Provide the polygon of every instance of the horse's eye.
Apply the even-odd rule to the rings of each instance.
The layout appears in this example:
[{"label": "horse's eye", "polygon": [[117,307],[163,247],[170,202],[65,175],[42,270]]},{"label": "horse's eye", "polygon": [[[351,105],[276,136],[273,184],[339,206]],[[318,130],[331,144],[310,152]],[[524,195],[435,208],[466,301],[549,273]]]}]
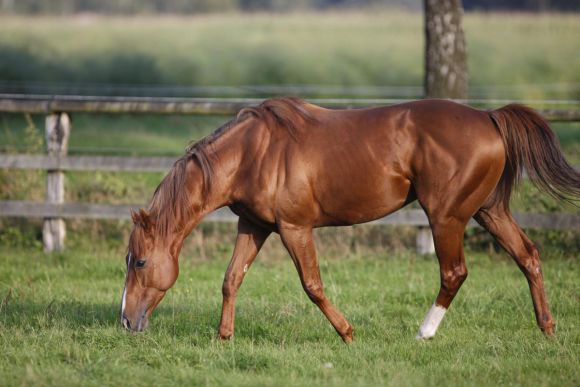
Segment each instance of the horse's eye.
[{"label": "horse's eye", "polygon": [[136,260],[135,267],[138,268],[143,268],[145,265],[146,261],[144,260],[138,260],[137,262]]}]

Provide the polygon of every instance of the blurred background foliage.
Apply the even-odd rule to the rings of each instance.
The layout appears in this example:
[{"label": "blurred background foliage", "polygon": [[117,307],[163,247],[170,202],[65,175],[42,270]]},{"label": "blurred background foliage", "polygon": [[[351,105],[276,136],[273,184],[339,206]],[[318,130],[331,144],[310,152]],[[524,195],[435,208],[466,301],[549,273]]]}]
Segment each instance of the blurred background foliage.
[{"label": "blurred background foliage", "polygon": [[[0,16],[0,92],[8,93],[117,95],[128,96],[248,96],[267,97],[279,93],[315,97],[420,98],[423,94],[423,40],[422,13],[397,10],[382,10],[374,12],[357,11],[277,14],[226,14],[185,17],[169,16],[110,17],[90,15],[44,17]],[[580,49],[580,17],[576,14],[467,13],[464,19],[468,50],[469,94],[471,98],[550,99],[580,99],[580,61],[577,54]]]}]

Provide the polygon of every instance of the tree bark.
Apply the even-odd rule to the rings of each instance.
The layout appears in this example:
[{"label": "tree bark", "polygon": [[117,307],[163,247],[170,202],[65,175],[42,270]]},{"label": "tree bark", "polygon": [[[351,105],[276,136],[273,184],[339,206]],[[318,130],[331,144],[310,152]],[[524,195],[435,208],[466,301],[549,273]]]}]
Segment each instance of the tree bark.
[{"label": "tree bark", "polygon": [[467,98],[468,80],[465,37],[462,26],[463,7],[460,0],[424,0],[426,49],[425,50],[425,78],[424,82],[426,98],[448,98],[463,99]]}]

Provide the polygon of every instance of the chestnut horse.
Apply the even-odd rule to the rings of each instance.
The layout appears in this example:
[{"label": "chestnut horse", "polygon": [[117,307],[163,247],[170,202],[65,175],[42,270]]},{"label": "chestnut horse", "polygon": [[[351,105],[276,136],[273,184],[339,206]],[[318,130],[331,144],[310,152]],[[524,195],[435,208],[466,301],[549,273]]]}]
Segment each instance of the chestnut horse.
[{"label": "chestnut horse", "polygon": [[269,99],[257,107],[242,109],[235,118],[186,150],[157,188],[148,209],[132,213],[134,225],[128,246],[126,282],[122,300],[121,323],[128,329],[138,332],[146,328],[150,315],[177,279],[179,255],[184,239],[205,216],[216,209],[227,205],[239,216],[237,240],[223,283],[223,300],[219,336],[226,340],[233,336],[236,295],[244,277],[266,239],[273,231],[279,234],[295,265],[306,294],[321,310],[344,341],[349,343],[354,335],[351,325],[325,295],[312,235],[313,228],[364,223],[383,217],[418,199],[429,220],[440,268],[440,290],[418,333],[417,338],[433,338],[444,315],[467,275],[462,243],[466,225],[472,217],[490,232],[515,261],[528,281],[538,325],[545,334],[553,335],[555,326],[545,294],[538,250],[516,223],[509,210],[510,193],[525,169],[530,179],[546,192],[560,199],[576,202],[580,192],[580,174],[563,159],[556,137],[542,117],[526,106],[510,105],[494,111],[483,111],[446,100],[425,100],[384,107],[349,110],[330,110],[293,98]]}]

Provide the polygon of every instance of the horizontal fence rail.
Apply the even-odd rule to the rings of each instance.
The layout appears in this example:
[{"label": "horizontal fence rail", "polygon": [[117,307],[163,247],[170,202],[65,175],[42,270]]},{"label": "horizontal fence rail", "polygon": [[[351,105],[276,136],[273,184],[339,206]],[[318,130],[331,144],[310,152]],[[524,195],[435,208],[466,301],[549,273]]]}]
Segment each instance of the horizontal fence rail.
[{"label": "horizontal fence rail", "polygon": [[[385,98],[424,98],[424,87],[419,85],[348,86],[344,85],[310,84],[275,84],[224,86],[165,85],[155,84],[86,83],[62,82],[0,81],[0,93],[5,94],[81,95],[121,96],[198,97],[251,97],[293,95],[298,95],[310,98],[318,96],[346,98],[366,98],[370,97]],[[517,99],[517,95],[532,89],[552,98],[559,95],[565,97],[577,94],[580,90],[580,83],[556,82],[557,83],[474,85],[469,85],[469,92],[470,98],[497,98],[497,97]],[[566,104],[570,101],[558,98],[557,103]]]},{"label": "horizontal fence rail", "polygon": [[[60,218],[71,219],[75,218],[88,219],[130,219],[130,210],[136,210],[147,206],[137,204],[129,205],[94,204],[86,203],[70,203],[58,204],[41,202],[21,201],[0,201],[0,216],[9,217],[44,218]],[[227,208],[223,208],[215,211],[206,217],[203,221],[226,222],[235,222],[239,218]]]},{"label": "horizontal fence rail", "polygon": [[[90,113],[173,114],[219,115],[233,115],[243,108],[257,105],[265,99],[259,98],[174,98],[152,97],[112,97],[90,96],[63,96],[0,94],[0,112],[13,113],[47,114],[62,112],[73,113],[77,112]],[[412,101],[408,99],[380,99],[376,98],[350,99],[312,98],[307,101],[329,108],[351,108],[387,105]],[[580,121],[580,109],[541,108],[537,111],[551,121]],[[490,105],[499,106],[514,102],[513,100],[490,100],[474,99],[456,101],[470,105],[490,107]],[[531,105],[545,102],[532,100],[518,102]]]},{"label": "horizontal fence rail", "polygon": [[[70,203],[59,204],[25,201],[0,201],[0,216],[9,217],[44,218],[62,218],[107,219],[130,219],[130,211],[146,206],[137,204],[115,205],[104,204]],[[580,216],[572,214],[556,213],[515,213],[514,216],[522,228],[529,228],[563,230],[580,230]],[[429,226],[428,220],[423,210],[413,209],[399,211],[380,219],[367,223],[375,225],[392,225]],[[227,208],[222,208],[207,216],[203,221],[218,222],[236,222],[239,218]],[[468,226],[477,226],[476,221],[471,221]]]},{"label": "horizontal fence rail", "polygon": [[167,172],[172,166],[178,157],[141,157],[119,156],[69,156],[59,157],[44,155],[14,154],[0,154],[0,168],[17,169],[33,169],[56,170],[84,171],[96,170],[118,172],[116,171],[151,172]]}]

